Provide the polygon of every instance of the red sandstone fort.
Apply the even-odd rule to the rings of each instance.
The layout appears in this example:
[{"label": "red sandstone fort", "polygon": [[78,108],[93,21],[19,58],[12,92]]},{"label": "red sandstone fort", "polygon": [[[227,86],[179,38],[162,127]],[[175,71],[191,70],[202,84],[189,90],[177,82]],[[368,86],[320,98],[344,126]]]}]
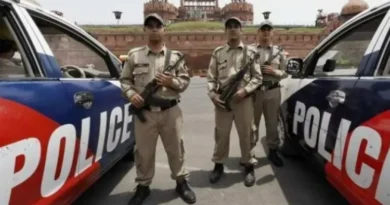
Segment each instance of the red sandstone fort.
[{"label": "red sandstone fort", "polygon": [[[168,2],[168,0],[150,0],[144,4],[144,16],[150,13],[157,13],[161,15],[168,24],[166,28],[166,43],[169,48],[179,50],[187,55],[187,64],[194,74],[204,73],[208,66],[212,50],[226,42],[226,38],[223,31],[223,21],[230,16],[238,16],[244,23],[244,32],[243,41],[248,44],[256,42],[256,33],[257,27],[253,23],[253,5],[245,0],[233,0],[228,4],[221,7],[217,0],[181,0],[180,5],[178,7]],[[274,44],[281,45],[289,53],[289,57],[304,57],[325,37],[344,22],[359,13],[368,8],[368,4],[362,0],[350,0],[341,8],[340,13],[332,13],[326,14],[320,9],[315,21],[315,25],[310,27],[295,26],[289,25],[275,25],[274,37],[273,40]],[[146,44],[146,38],[143,33],[142,29],[142,25],[120,26],[122,25],[102,25],[96,26],[86,25],[82,25],[82,27],[89,32],[118,56],[127,53],[129,49]],[[55,11],[57,14],[62,15],[62,13]],[[272,22],[272,12],[270,19]]]}]

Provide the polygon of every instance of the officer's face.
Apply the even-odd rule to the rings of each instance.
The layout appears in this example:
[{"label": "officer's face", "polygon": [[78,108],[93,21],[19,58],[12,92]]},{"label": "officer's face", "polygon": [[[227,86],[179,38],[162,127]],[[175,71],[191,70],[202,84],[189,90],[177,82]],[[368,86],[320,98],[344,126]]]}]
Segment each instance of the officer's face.
[{"label": "officer's face", "polygon": [[144,30],[147,35],[149,40],[154,41],[161,41],[163,38],[164,28],[162,24],[158,21],[154,19],[149,19],[151,20],[148,20],[144,28]]},{"label": "officer's face", "polygon": [[273,29],[271,27],[267,26],[264,26],[258,30],[258,35],[259,39],[264,40],[268,40],[272,38],[273,33]]},{"label": "officer's face", "polygon": [[228,39],[239,39],[241,35],[241,27],[239,23],[234,21],[232,21],[227,23],[225,31],[228,37]]}]

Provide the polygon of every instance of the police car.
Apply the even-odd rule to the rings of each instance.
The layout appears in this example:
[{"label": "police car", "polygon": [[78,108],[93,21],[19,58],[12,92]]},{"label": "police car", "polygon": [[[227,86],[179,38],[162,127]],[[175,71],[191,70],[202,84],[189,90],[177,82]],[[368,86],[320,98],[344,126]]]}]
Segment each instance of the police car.
[{"label": "police car", "polygon": [[75,25],[29,1],[0,0],[0,93],[0,174],[1,178],[0,193],[0,205],[69,204],[121,159],[126,158],[131,159],[134,144],[132,116],[128,112],[129,102],[122,97],[118,78],[121,71],[121,61],[111,52],[86,32]]},{"label": "police car", "polygon": [[323,40],[305,59],[292,58],[288,62],[287,68],[291,77],[283,81],[283,88],[279,126],[280,136],[283,140],[282,149],[285,154],[304,156],[320,168],[324,172],[326,178],[351,204],[358,205],[390,204],[390,37],[390,3],[386,3],[380,6],[366,10],[349,20]]}]

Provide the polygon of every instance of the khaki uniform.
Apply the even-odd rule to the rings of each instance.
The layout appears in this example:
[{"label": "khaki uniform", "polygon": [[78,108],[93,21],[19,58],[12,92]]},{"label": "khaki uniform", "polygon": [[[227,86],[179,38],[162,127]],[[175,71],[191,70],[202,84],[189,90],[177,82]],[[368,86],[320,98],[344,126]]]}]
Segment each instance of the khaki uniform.
[{"label": "khaki uniform", "polygon": [[[135,115],[135,160],[137,171],[137,176],[135,181],[139,184],[147,186],[151,184],[153,178],[155,173],[155,155],[158,136],[160,135],[164,147],[168,157],[168,160],[171,171],[171,177],[173,180],[188,179],[189,173],[184,165],[184,156],[185,152],[182,137],[182,126],[183,122],[182,111],[178,105],[174,105],[173,107],[163,110],[157,107],[151,107],[150,110],[142,110],[147,121],[143,123]],[[148,46],[133,48],[128,54],[128,59],[124,66],[121,77],[121,84],[124,95],[129,99],[136,93],[141,93],[146,85],[155,78],[157,73],[161,73],[164,67],[167,50],[166,46],[159,54],[152,53]],[[174,75],[174,88],[161,87],[154,95],[165,99],[170,99],[174,101],[180,98],[180,93],[185,91],[191,81],[185,65],[184,60],[170,73]],[[182,54],[178,51],[172,50],[169,64],[173,65]]]},{"label": "khaki uniform", "polygon": [[279,110],[281,98],[281,94],[280,87],[271,87],[282,79],[287,77],[288,75],[285,71],[286,57],[283,51],[278,54],[279,48],[276,46],[272,45],[268,47],[261,47],[257,44],[253,44],[252,46],[255,46],[260,54],[260,65],[262,65],[274,56],[278,55],[270,62],[274,69],[278,69],[277,72],[277,76],[274,76],[263,74],[263,85],[258,88],[255,93],[254,114],[254,130],[252,140],[252,153],[254,153],[254,148],[256,144],[259,139],[259,129],[260,121],[262,114],[264,114],[266,130],[266,139],[269,149],[276,149],[279,147],[280,141],[277,128],[278,122]]},{"label": "khaki uniform", "polygon": [[[228,158],[230,143],[230,134],[233,121],[234,121],[238,133],[241,152],[242,162],[246,164],[251,163],[251,164],[255,163],[255,159],[251,157],[251,142],[253,118],[253,96],[249,96],[238,103],[234,103],[234,99],[231,104],[232,111],[230,112],[215,105],[215,128],[214,132],[215,144],[214,153],[212,159],[213,163],[223,163]],[[219,83],[223,86],[232,75],[238,72],[238,70],[244,65],[244,44],[241,42],[238,48],[231,48],[227,45],[216,48],[213,52],[209,66],[207,77],[209,97],[212,99],[217,95],[216,90]],[[255,91],[262,81],[262,76],[259,64],[257,60],[249,71],[245,75],[244,80],[240,83],[240,88],[244,88],[249,93]],[[246,59],[246,63],[252,58],[256,52],[255,48],[247,45]]]}]

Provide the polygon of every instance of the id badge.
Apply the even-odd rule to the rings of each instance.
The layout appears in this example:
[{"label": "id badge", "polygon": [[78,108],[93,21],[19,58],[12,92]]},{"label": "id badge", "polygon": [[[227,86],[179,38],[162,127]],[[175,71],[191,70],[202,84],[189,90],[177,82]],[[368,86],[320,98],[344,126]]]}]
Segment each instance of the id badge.
[{"label": "id badge", "polygon": [[161,111],[161,107],[150,106],[151,113],[152,112],[157,112]]}]

